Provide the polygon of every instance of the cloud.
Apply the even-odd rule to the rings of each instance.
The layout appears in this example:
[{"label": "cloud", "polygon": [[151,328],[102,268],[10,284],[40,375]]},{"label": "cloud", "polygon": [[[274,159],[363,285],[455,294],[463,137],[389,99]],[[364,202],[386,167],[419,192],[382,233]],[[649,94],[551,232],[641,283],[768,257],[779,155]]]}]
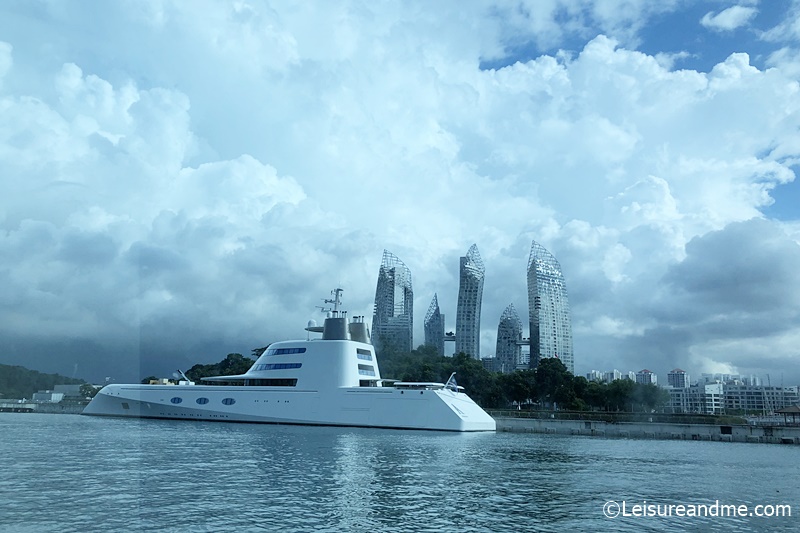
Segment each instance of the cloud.
[{"label": "cloud", "polygon": [[760,37],[766,41],[779,42],[790,42],[800,40],[800,3],[795,0],[791,4],[777,25],[761,33]]},{"label": "cloud", "polygon": [[[520,12],[482,6],[335,4],[319,6],[203,4],[207,9],[167,2],[145,6],[123,2],[102,7],[104,46],[66,30],[84,23],[80,10],[55,10],[47,44],[59,57],[39,54],[23,23],[0,55],[5,68],[0,89],[0,251],[6,283],[0,309],[1,357],[47,370],[79,365],[101,375],[130,380],[248,350],[285,337],[305,337],[304,325],[333,286],[343,286],[349,313],[370,316],[375,282],[384,247],[399,256],[413,271],[417,320],[414,343],[422,342],[422,317],[435,291],[453,329],[459,259],[475,241],[486,264],[481,353],[493,353],[498,318],[511,302],[527,323],[526,264],[532,238],[544,244],[561,262],[569,292],[576,335],[576,368],[670,368],[723,360],[722,345],[734,352],[725,361],[744,367],[760,341],[774,347],[773,364],[783,364],[793,354],[788,329],[797,311],[789,299],[800,284],[785,267],[795,258],[796,226],[762,219],[777,187],[792,182],[800,151],[797,77],[792,53],[774,54],[768,70],[752,65],[748,54],[735,50],[708,72],[673,69],[673,60],[636,50],[635,43],[657,9],[650,1],[612,10],[604,3],[530,2]],[[540,54],[497,68],[480,68],[487,56],[505,58],[513,39],[574,47],[573,53]],[[740,257],[743,243],[760,255],[758,260]],[[770,299],[774,295],[778,321],[769,327]]]},{"label": "cloud", "polygon": [[[687,255],[684,260],[670,268],[664,279],[672,289],[675,300],[686,297],[699,304],[704,313],[714,317],[724,312],[727,316],[744,313],[746,318],[763,312],[772,316],[783,313],[793,315],[800,311],[800,273],[795,267],[800,258],[800,245],[793,241],[775,224],[762,219],[753,219],[743,222],[733,223],[720,230],[711,232],[691,240],[686,246]],[[692,319],[692,309],[686,309],[681,314],[688,319]],[[774,326],[781,327],[779,320]]]},{"label": "cloud", "polygon": [[12,48],[9,43],[0,41],[0,88],[2,88],[2,83],[3,79],[8,72],[11,68],[13,63],[12,58]]},{"label": "cloud", "polygon": [[758,12],[757,8],[738,5],[726,9],[718,13],[710,12],[706,13],[702,18],[700,24],[707,28],[716,31],[732,31],[748,25]]}]

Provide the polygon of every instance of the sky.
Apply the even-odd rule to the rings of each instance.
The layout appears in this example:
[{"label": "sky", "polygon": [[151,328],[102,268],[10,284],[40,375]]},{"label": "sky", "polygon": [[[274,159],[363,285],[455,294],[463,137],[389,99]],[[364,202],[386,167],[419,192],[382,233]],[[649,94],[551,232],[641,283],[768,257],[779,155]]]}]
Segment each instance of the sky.
[{"label": "sky", "polygon": [[212,362],[280,340],[306,337],[305,327],[333,288],[342,287],[344,308],[371,321],[377,275],[384,249],[398,256],[413,272],[415,345],[423,343],[423,318],[435,292],[450,331],[455,327],[459,258],[476,243],[486,268],[482,313],[481,355],[494,354],[498,321],[511,302],[528,330],[526,266],[533,239],[545,246],[562,264],[572,312],[576,372],[651,369],[665,383],[667,371],[679,367],[694,375],[719,372],[757,375],[770,384],[800,385],[800,93],[800,2],[783,1],[561,0],[401,2],[337,1],[5,0],[0,9],[0,362],[92,380],[132,381]]}]

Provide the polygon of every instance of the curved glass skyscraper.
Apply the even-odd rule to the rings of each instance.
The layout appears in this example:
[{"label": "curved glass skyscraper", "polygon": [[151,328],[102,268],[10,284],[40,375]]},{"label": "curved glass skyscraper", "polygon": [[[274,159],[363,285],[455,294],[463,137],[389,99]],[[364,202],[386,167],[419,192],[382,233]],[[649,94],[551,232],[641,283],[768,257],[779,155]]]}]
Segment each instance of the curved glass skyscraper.
[{"label": "curved glass skyscraper", "polygon": [[413,294],[411,272],[401,260],[393,254],[384,249],[381,266],[379,270],[374,307],[372,330],[372,339],[377,354],[396,352],[410,352],[413,344]]},{"label": "curved glass skyscraper", "polygon": [[514,371],[521,360],[522,323],[512,302],[502,313],[498,327],[496,347],[496,367],[500,372],[509,373]]},{"label": "curved glass skyscraper", "polygon": [[473,244],[469,249],[466,256],[460,258],[460,278],[458,300],[457,304],[455,354],[463,352],[476,359],[480,359],[480,318],[485,269],[476,244]]},{"label": "curved glass skyscraper", "polygon": [[425,343],[426,345],[435,347],[439,356],[444,356],[444,348],[445,316],[441,314],[438,302],[437,294],[434,295],[424,320],[424,325]]},{"label": "curved glass skyscraper", "polygon": [[570,311],[566,288],[560,265],[553,255],[538,243],[533,240],[528,265],[528,294],[530,314],[530,330],[531,368],[535,368],[541,358],[558,357],[569,371],[574,373],[574,366]]}]

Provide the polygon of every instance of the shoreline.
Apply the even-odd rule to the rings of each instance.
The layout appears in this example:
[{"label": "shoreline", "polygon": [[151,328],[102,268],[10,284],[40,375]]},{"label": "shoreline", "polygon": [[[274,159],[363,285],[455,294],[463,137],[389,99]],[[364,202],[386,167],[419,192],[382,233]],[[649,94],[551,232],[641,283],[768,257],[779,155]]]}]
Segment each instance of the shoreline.
[{"label": "shoreline", "polygon": [[800,426],[762,425],[687,424],[652,422],[615,422],[580,420],[520,418],[496,416],[497,431],[546,434],[591,436],[609,438],[627,438],[651,440],[689,440],[800,445]]}]

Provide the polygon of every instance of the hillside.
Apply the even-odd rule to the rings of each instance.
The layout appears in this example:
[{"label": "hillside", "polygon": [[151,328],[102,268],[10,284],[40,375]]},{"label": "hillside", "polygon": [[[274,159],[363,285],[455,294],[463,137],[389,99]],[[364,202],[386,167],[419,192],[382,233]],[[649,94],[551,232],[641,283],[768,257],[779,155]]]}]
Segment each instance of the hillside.
[{"label": "hillside", "polygon": [[12,366],[0,364],[0,398],[18,399],[25,398],[30,399],[34,393],[40,390],[53,389],[54,385],[67,384],[81,384],[85,382],[84,380],[65,377],[58,374],[45,374],[34,370],[30,370],[20,366]]}]

